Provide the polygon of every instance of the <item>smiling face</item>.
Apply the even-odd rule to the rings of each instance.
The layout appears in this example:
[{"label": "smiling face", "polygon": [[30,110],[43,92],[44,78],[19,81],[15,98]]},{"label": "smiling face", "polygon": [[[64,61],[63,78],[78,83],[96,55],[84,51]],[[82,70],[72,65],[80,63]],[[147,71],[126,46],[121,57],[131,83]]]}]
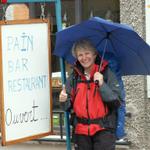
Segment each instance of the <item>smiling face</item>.
[{"label": "smiling face", "polygon": [[95,51],[94,53],[91,49],[87,48],[80,48],[76,49],[76,57],[77,59],[83,67],[86,72],[90,72],[93,65],[95,61],[96,56]]},{"label": "smiling face", "polygon": [[86,39],[82,39],[78,41],[76,41],[73,45],[72,50],[72,54],[76,59],[77,57],[77,59],[84,69],[84,70],[86,73],[90,73],[92,67],[95,62],[96,57],[97,53],[96,49],[95,48],[91,42],[92,41],[90,41]]}]

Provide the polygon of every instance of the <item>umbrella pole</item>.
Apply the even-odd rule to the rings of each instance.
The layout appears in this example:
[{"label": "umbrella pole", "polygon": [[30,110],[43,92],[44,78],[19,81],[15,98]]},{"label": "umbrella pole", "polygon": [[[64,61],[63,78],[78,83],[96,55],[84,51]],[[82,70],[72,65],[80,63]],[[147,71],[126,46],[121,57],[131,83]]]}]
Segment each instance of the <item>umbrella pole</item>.
[{"label": "umbrella pole", "polygon": [[104,59],[105,51],[106,53],[106,48],[108,40],[109,39],[106,39],[103,52],[101,58],[101,60],[99,68],[99,73],[101,70],[102,64]]},{"label": "umbrella pole", "polygon": [[[106,50],[107,43],[107,39],[106,39],[103,52],[102,54],[100,63],[98,71],[99,73],[101,70],[101,69],[104,57]],[[96,85],[95,89],[95,91],[98,85],[99,85],[99,81],[97,80],[96,79],[95,84]]]}]

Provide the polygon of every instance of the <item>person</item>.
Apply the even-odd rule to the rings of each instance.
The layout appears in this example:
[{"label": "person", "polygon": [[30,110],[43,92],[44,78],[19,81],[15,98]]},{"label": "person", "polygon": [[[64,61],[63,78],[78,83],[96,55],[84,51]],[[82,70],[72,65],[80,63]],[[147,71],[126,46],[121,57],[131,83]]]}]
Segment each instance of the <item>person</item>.
[{"label": "person", "polygon": [[116,60],[117,60],[114,55],[110,53],[106,53],[105,55],[107,60],[109,60],[109,66],[111,69],[115,74],[117,78],[121,91],[121,103],[118,109],[117,114],[117,123],[116,134],[117,142],[126,142],[128,141],[125,130],[125,122],[126,110],[125,91],[125,90],[121,74],[121,72],[119,64]]},{"label": "person", "polygon": [[73,138],[75,150],[106,150],[104,149],[111,150],[115,150],[115,144],[116,138],[115,134],[117,118],[117,109],[120,105],[121,93],[118,82],[114,74],[108,66],[108,62],[100,57],[96,50],[90,41],[86,39],[82,39],[77,41],[73,44],[72,50],[72,54],[77,60],[73,66],[73,70],[68,79],[65,86],[60,93],[59,100],[64,110],[67,111],[73,110],[73,118],[72,123],[74,130]]}]

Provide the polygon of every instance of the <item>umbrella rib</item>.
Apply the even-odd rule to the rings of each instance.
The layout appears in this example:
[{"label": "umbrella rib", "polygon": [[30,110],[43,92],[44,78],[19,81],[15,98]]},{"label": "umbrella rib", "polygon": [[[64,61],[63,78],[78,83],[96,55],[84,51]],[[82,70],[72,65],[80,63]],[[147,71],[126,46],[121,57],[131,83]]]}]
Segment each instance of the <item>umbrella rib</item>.
[{"label": "umbrella rib", "polygon": [[[113,35],[112,35],[114,38],[115,39],[126,46],[128,49],[129,47],[129,50],[133,52],[135,55],[139,57],[139,61],[140,59],[142,63],[144,63],[143,59],[134,51],[135,50],[130,47],[125,43],[120,40]],[[148,68],[146,66],[145,68],[148,70]],[[110,39],[111,43],[113,43],[112,41],[111,41]],[[115,50],[115,46],[113,46],[114,48]],[[114,45],[115,44],[113,44],[113,45]]]},{"label": "umbrella rib", "polygon": [[[94,30],[98,31],[101,34],[103,33],[105,35],[105,33],[108,33],[107,29],[105,27],[103,24],[100,24],[103,29],[103,30],[100,31],[100,30],[94,29]],[[106,37],[107,37],[107,34],[106,34]],[[93,29],[92,29],[93,30]],[[103,31],[104,30],[104,31]]]},{"label": "umbrella rib", "polygon": [[104,38],[100,40],[96,46],[97,47],[101,42],[102,44],[102,41],[106,39],[105,36]]},{"label": "umbrella rib", "polygon": [[124,45],[128,48],[130,49],[137,55],[134,51],[135,50],[130,47],[125,43],[120,40],[113,35],[111,34],[114,38],[115,39]]},{"label": "umbrella rib", "polygon": [[[113,48],[113,50],[117,51],[116,50],[116,49],[111,39],[108,40],[110,41]],[[115,53],[113,54],[117,57]]]}]

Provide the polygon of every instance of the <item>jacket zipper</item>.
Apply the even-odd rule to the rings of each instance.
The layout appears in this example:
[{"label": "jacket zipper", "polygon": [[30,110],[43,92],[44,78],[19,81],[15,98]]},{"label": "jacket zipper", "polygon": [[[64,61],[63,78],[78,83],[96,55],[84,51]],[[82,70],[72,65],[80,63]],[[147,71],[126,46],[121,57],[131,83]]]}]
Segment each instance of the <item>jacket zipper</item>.
[{"label": "jacket zipper", "polygon": [[[88,99],[88,95],[90,88],[90,83],[88,83],[87,86],[88,90],[86,94],[86,106],[88,119],[90,121],[89,108],[89,106],[88,102],[89,104]],[[90,135],[90,123],[89,121],[88,126],[88,135]]]}]

